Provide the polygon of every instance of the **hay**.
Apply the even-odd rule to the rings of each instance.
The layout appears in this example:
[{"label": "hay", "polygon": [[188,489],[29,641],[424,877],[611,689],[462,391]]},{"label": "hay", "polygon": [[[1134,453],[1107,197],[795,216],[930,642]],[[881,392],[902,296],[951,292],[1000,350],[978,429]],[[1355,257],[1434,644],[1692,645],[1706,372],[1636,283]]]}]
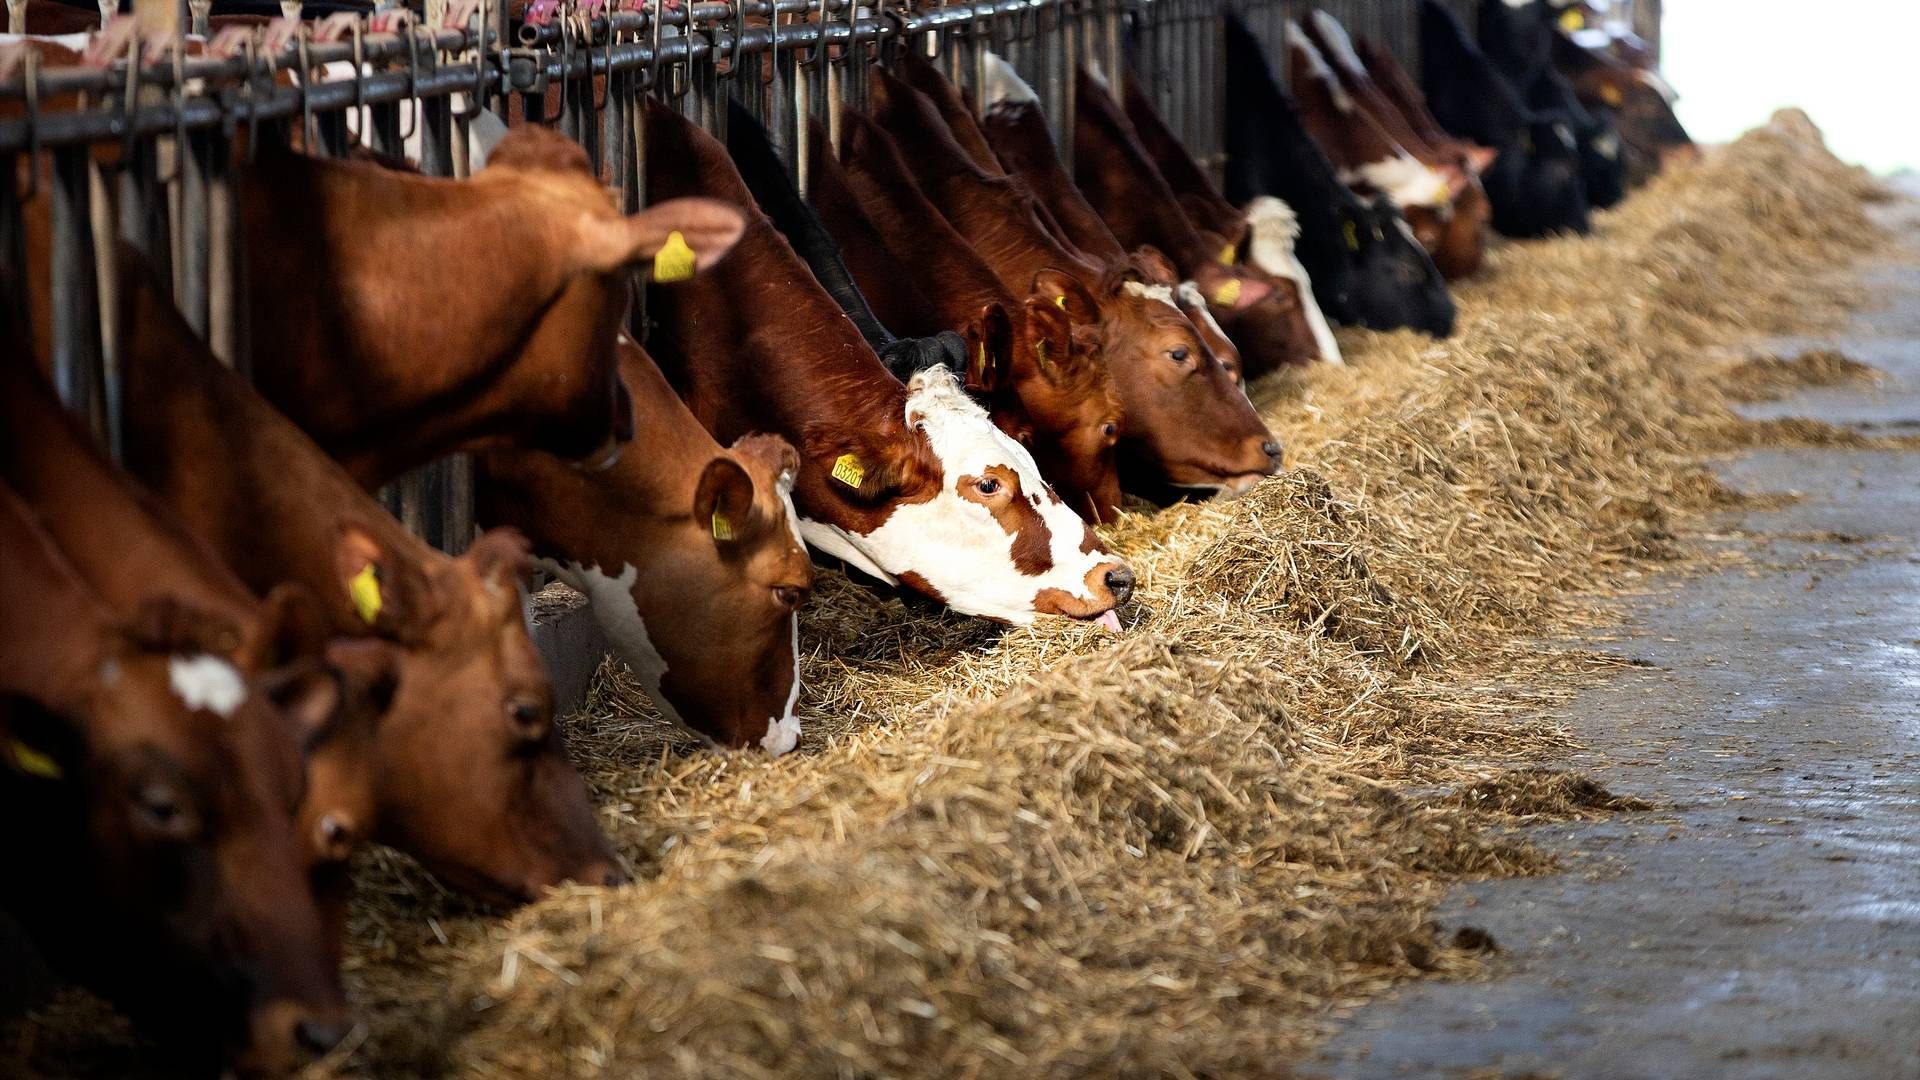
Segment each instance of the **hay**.
[{"label": "hay", "polygon": [[[368,1030],[346,1073],[384,1076],[1265,1075],[1286,1071],[1338,1011],[1419,973],[1471,974],[1493,946],[1482,934],[1441,935],[1425,915],[1448,885],[1465,878],[1545,872],[1551,861],[1501,830],[1515,810],[1577,817],[1614,805],[1563,781],[1478,788],[1492,769],[1529,769],[1569,748],[1543,714],[1619,661],[1541,642],[1609,619],[1588,597],[1690,549],[1683,538],[1703,514],[1741,501],[1698,466],[1741,424],[1699,360],[1707,347],[1820,323],[1858,297],[1820,275],[1885,244],[1860,207],[1874,189],[1828,155],[1803,117],[1788,114],[1599,217],[1593,236],[1498,247],[1486,280],[1464,289],[1455,339],[1341,331],[1350,366],[1276,376],[1254,390],[1296,468],[1238,500],[1127,514],[1106,532],[1141,583],[1119,639],[1082,624],[1006,630],[903,602],[824,573],[803,622],[803,745],[786,759],[703,751],[659,722],[624,669],[612,664],[567,733],[639,883],[617,891],[575,889],[500,920],[465,912],[392,857],[370,865],[354,919],[349,977]],[[1482,794],[1422,800],[1429,788]]]},{"label": "hay", "polygon": [[1806,388],[1878,383],[1884,376],[1876,369],[1832,349],[1813,349],[1790,358],[1772,355],[1750,357],[1731,365],[1713,376],[1716,385],[1729,399],[1744,402],[1774,401]]},{"label": "hay", "polygon": [[1523,820],[1544,818],[1554,820],[1605,818],[1613,813],[1650,810],[1655,804],[1636,797],[1616,795],[1593,779],[1578,773],[1540,768],[1514,769],[1458,789],[1436,802],[1436,806],[1473,810]]}]

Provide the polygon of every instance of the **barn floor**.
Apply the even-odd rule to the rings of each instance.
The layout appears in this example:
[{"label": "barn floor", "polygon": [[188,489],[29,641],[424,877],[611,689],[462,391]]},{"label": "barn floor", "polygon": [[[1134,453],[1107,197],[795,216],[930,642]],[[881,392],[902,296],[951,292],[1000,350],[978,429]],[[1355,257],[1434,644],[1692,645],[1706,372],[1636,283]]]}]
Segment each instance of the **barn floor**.
[{"label": "barn floor", "polygon": [[[1597,823],[1537,827],[1527,837],[1563,856],[1568,874],[1463,886],[1434,915],[1443,925],[1484,927],[1501,944],[1506,970],[1481,984],[1416,983],[1359,1011],[1307,1071],[1335,1077],[1459,1076],[1880,1078],[1920,1076],[1920,452],[1797,448],[1761,451],[1723,463],[1720,475],[1739,490],[1803,493],[1785,509],[1729,515],[1714,542],[1747,556],[1714,574],[1661,582],[1627,604],[1625,625],[1602,645],[1648,665],[1582,694],[1556,715],[1586,749],[1571,763],[1616,791],[1655,800],[1661,808]],[[1920,429],[1920,271],[1884,267],[1865,276],[1886,298],[1837,338],[1776,343],[1781,355],[1828,345],[1888,373],[1879,389],[1820,389],[1747,410],[1752,417],[1809,416],[1880,434]]]}]

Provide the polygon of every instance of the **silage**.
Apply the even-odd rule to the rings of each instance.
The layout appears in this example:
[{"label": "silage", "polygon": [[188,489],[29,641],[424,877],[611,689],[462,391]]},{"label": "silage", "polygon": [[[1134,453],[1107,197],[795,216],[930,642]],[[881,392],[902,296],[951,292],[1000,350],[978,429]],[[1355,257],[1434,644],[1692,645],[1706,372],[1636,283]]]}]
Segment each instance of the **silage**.
[{"label": "silage", "polygon": [[1339,1010],[1420,972],[1473,973],[1493,944],[1472,928],[1435,928],[1426,912],[1452,881],[1547,870],[1551,861],[1493,826],[1513,819],[1625,808],[1575,779],[1537,773],[1568,745],[1542,712],[1618,659],[1550,642],[1607,617],[1585,598],[1687,548],[1680,537],[1699,514],[1741,501],[1701,468],[1702,455],[1750,439],[1703,356],[1752,335],[1806,328],[1858,298],[1821,276],[1884,243],[1861,207],[1879,192],[1827,154],[1805,119],[1791,113],[1599,216],[1593,236],[1499,246],[1484,280],[1464,288],[1455,338],[1341,331],[1349,365],[1270,379],[1253,392],[1287,447],[1290,471],[1237,500],[1130,514],[1106,532],[1141,581],[1120,638],[1083,625],[1004,629],[907,604],[826,572],[803,620],[805,737],[799,753],[779,760],[702,750],[658,721],[625,670],[611,663],[568,737],[640,882],[618,891],[574,889],[502,920],[464,910],[391,858],[368,866],[348,974],[366,1017],[363,1037],[322,1072],[495,1076],[1259,1075],[1285,1072]]},{"label": "silage", "polygon": [[1489,943],[1473,932],[1441,934],[1424,914],[1447,884],[1467,876],[1539,872],[1548,860],[1488,827],[1501,819],[1622,807],[1577,781],[1529,772],[1565,742],[1539,715],[1609,659],[1539,641],[1600,616],[1573,598],[1684,549],[1675,536],[1694,515],[1738,500],[1699,468],[1741,428],[1700,360],[1706,347],[1819,322],[1856,297],[1819,276],[1882,243],[1861,210],[1871,186],[1828,156],[1803,118],[1786,116],[1600,216],[1593,236],[1501,247],[1485,282],[1465,288],[1454,339],[1342,332],[1351,366],[1279,378],[1255,389],[1295,468],[1238,500],[1130,515],[1108,532],[1142,582],[1118,640],[1083,625],[1004,630],[886,597],[827,573],[803,623],[806,737],[798,755],[777,761],[697,750],[658,723],[626,673],[613,665],[569,735],[642,882],[615,892],[575,890],[503,920],[426,921],[438,903],[385,896],[359,911],[357,990],[370,1005],[369,1039],[345,1067],[383,1075],[448,1068],[481,1076],[1240,1075],[1285,1072],[1333,1012],[1419,971],[1472,972]]}]

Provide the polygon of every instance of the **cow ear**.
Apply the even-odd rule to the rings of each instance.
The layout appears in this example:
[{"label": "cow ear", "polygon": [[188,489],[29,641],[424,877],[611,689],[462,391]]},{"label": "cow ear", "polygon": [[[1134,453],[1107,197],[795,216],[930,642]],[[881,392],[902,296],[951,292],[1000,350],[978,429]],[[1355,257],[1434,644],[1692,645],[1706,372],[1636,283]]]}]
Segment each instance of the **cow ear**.
[{"label": "cow ear", "polygon": [[1492,148],[1475,145],[1471,145],[1464,151],[1467,165],[1472,174],[1476,176],[1482,175],[1498,156],[1498,151]]},{"label": "cow ear", "polygon": [[336,579],[356,618],[370,628],[385,627],[391,629],[395,624],[396,611],[402,602],[398,561],[383,543],[368,529],[356,523],[342,523],[334,554]]},{"label": "cow ear", "polygon": [[272,671],[257,683],[259,690],[280,712],[294,736],[304,747],[325,731],[342,711],[345,699],[341,682],[329,667],[308,660]]},{"label": "cow ear", "polygon": [[1046,268],[1035,274],[1030,291],[1036,296],[1043,296],[1068,315],[1072,323],[1090,325],[1098,321],[1098,306],[1093,296],[1077,279],[1062,271]]},{"label": "cow ear", "polygon": [[1180,275],[1170,260],[1156,248],[1149,246],[1142,246],[1133,252],[1133,261],[1146,276],[1146,283],[1156,285],[1176,285],[1180,280]]},{"label": "cow ear", "polygon": [[967,352],[965,385],[971,391],[990,397],[1004,389],[1011,375],[1010,368],[1013,361],[1013,333],[1010,319],[1004,307],[997,301],[982,306],[979,313],[966,327],[965,335]]},{"label": "cow ear", "polygon": [[252,670],[261,671],[268,670],[306,658],[320,655],[325,649],[329,628],[323,606],[310,589],[297,583],[286,582],[274,587],[263,600],[261,627],[258,639],[247,645]]},{"label": "cow ear", "polygon": [[720,550],[729,551],[749,526],[753,509],[754,486],[751,476],[732,457],[718,456],[709,461],[702,473],[693,498],[692,515],[696,527],[706,529]]},{"label": "cow ear", "polygon": [[744,231],[745,219],[741,209],[718,200],[699,198],[672,199],[636,213],[611,226],[599,219],[584,218],[575,252],[584,269],[604,273],[623,267],[649,263],[654,281],[666,283],[686,280],[699,270],[709,268],[730,250]]},{"label": "cow ear", "polygon": [[475,540],[463,557],[471,561],[475,572],[482,580],[506,587],[516,586],[527,574],[531,551],[529,542],[518,530],[508,527],[499,527],[488,530]]},{"label": "cow ear", "polygon": [[1022,374],[1039,376],[1051,380],[1058,380],[1073,361],[1072,342],[1072,320],[1067,310],[1041,293],[1024,300],[1023,311],[1027,349],[1023,353]]},{"label": "cow ear", "polygon": [[339,706],[332,715],[339,720],[363,715],[373,718],[383,715],[391,708],[399,680],[400,646],[375,638],[341,638],[329,642],[325,650],[325,662],[338,681],[340,692]]},{"label": "cow ear", "polygon": [[203,653],[221,657],[231,657],[242,654],[245,641],[240,627],[226,616],[210,612],[170,595],[148,597],[141,602],[127,628],[128,636],[140,647],[148,651],[175,653]]}]

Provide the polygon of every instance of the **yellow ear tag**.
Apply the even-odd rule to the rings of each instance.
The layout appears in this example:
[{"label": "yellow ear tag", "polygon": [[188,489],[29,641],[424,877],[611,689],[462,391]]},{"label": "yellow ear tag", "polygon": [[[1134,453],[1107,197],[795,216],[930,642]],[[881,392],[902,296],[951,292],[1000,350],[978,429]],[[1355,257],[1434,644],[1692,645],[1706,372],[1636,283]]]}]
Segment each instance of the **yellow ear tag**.
[{"label": "yellow ear tag", "polygon": [[730,519],[721,511],[715,510],[711,518],[711,529],[713,537],[720,541],[731,541],[736,537]]},{"label": "yellow ear tag", "polygon": [[348,592],[355,609],[364,622],[370,625],[377,620],[383,605],[376,567],[370,562],[348,580]]},{"label": "yellow ear tag", "polygon": [[1213,296],[1213,302],[1220,305],[1231,307],[1237,303],[1242,289],[1241,279],[1235,278],[1229,280],[1220,286]]},{"label": "yellow ear tag", "polygon": [[1065,311],[1067,306],[1066,302],[1066,298],[1063,294],[1055,297],[1055,304],[1060,310]]},{"label": "yellow ear tag", "polygon": [[1356,224],[1351,220],[1345,220],[1341,223],[1346,244],[1350,250],[1357,251],[1359,246],[1357,228]]},{"label": "yellow ear tag", "polygon": [[1575,8],[1570,8],[1560,15],[1559,24],[1562,29],[1570,33],[1583,29],[1585,25],[1584,18],[1581,12]]},{"label": "yellow ear tag", "polygon": [[63,771],[52,757],[16,739],[9,739],[8,747],[14,762],[21,772],[47,780],[59,780],[64,778]]},{"label": "yellow ear tag", "polygon": [[1623,101],[1622,92],[1615,86],[1608,84],[1602,86],[1600,90],[1600,96],[1605,104],[1616,107],[1620,106]]},{"label": "yellow ear tag", "polygon": [[835,462],[830,475],[845,485],[857,489],[864,479],[864,468],[855,456],[851,453],[841,455]]},{"label": "yellow ear tag", "polygon": [[1050,359],[1048,353],[1047,341],[1043,338],[1035,341],[1034,346],[1035,355],[1037,360],[1042,367],[1047,367],[1050,363]]},{"label": "yellow ear tag", "polygon": [[981,342],[978,346],[977,357],[977,363],[978,379],[981,383],[985,382],[991,370],[991,363],[985,343]]},{"label": "yellow ear tag", "polygon": [[669,283],[687,280],[693,276],[697,257],[678,229],[669,233],[666,241],[654,257],[654,278],[656,282]]},{"label": "yellow ear tag", "polygon": [[1235,265],[1237,254],[1235,245],[1229,244],[1222,249],[1216,258],[1222,265],[1231,267]]}]

